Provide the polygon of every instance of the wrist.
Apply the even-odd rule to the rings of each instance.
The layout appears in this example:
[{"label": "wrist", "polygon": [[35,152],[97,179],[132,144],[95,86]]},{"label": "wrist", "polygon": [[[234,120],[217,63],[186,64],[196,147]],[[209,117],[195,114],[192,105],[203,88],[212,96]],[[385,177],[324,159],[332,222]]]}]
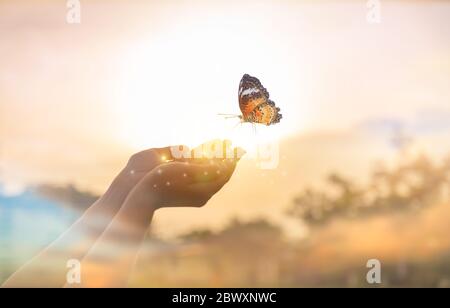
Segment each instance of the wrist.
[{"label": "wrist", "polygon": [[139,183],[132,189],[123,203],[117,216],[120,220],[124,221],[128,224],[133,226],[139,229],[143,228],[147,228],[152,217],[154,212],[158,209],[157,203],[155,198],[153,194],[146,189],[145,186]]},{"label": "wrist", "polygon": [[134,174],[130,172],[125,168],[118,174],[100,200],[102,202],[106,202],[109,204],[113,204],[121,206],[126,199],[128,195],[133,188],[138,182],[139,180]]}]

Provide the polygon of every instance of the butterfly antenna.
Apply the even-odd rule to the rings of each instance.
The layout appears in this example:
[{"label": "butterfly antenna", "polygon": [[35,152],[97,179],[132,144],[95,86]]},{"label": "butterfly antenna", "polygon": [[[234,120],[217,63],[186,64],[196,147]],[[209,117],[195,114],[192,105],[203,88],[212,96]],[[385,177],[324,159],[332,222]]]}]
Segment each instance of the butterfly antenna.
[{"label": "butterfly antenna", "polygon": [[224,114],[220,113],[217,115],[224,116],[226,119],[230,118],[234,118],[239,117],[239,115],[233,114]]}]

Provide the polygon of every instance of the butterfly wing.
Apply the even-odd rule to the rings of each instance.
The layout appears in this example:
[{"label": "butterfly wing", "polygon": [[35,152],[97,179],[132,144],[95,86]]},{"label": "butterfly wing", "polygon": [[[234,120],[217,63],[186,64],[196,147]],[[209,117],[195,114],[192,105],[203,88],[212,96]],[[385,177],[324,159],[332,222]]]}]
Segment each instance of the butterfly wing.
[{"label": "butterfly wing", "polygon": [[247,74],[242,77],[239,87],[238,96],[239,94],[239,104],[242,114],[243,120],[247,122],[258,123],[269,125],[274,124],[279,122],[282,116],[278,113],[280,109],[276,107],[273,101],[269,100],[269,93],[262,85],[258,79]]},{"label": "butterfly wing", "polygon": [[273,102],[269,100],[267,103],[264,103],[257,106],[253,112],[254,115],[251,117],[255,120],[254,122],[263,124],[268,125],[279,123],[282,117],[282,116],[279,112],[280,110]]},{"label": "butterfly wing", "polygon": [[248,118],[255,108],[259,105],[268,101],[269,94],[265,88],[263,87],[258,79],[247,74],[242,77],[239,87],[239,105],[244,118]]}]

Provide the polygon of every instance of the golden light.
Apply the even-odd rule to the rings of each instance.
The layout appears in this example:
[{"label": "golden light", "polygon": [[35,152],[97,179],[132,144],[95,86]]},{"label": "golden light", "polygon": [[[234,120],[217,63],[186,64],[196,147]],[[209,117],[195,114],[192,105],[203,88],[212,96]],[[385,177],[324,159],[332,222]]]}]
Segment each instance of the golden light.
[{"label": "golden light", "polygon": [[[127,144],[139,149],[152,146],[165,146],[171,144],[185,144],[194,147],[208,140],[217,139],[228,139],[250,151],[261,141],[277,140],[307,125],[308,112],[306,108],[306,99],[298,89],[307,77],[302,73],[294,74],[290,71],[297,62],[298,53],[287,58],[285,47],[275,46],[263,37],[275,34],[271,29],[271,22],[261,17],[251,22],[243,12],[223,11],[223,8],[209,9],[207,19],[203,10],[185,10],[174,8],[173,16],[182,15],[155,29],[149,28],[149,34],[128,44],[121,54],[121,68],[115,100],[120,139]],[[240,124],[238,119],[226,119],[218,113],[240,113],[237,97],[237,90],[240,79],[245,72],[257,76],[268,89],[272,98],[281,108],[284,120],[279,124],[269,127],[257,125],[256,131],[251,124]],[[250,35],[242,29],[257,27],[261,27],[265,33],[254,32]],[[260,10],[268,12],[274,8],[262,6]],[[289,75],[288,83],[280,76]],[[230,23],[230,13],[234,21]]]}]

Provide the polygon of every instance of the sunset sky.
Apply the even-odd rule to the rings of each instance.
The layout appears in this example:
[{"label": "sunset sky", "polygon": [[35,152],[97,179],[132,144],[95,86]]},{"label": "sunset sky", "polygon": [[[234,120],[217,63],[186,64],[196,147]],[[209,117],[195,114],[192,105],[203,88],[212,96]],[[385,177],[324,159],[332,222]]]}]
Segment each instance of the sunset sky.
[{"label": "sunset sky", "polygon": [[[270,214],[286,204],[302,186],[314,183],[333,168],[355,176],[365,174],[374,160],[391,158],[395,153],[389,144],[390,133],[401,131],[414,137],[418,148],[433,154],[446,154],[450,144],[450,18],[450,4],[444,1],[382,1],[382,19],[380,25],[366,22],[366,1],[126,1],[81,1],[81,24],[67,24],[65,1],[0,1],[0,179],[5,193],[14,194],[29,185],[47,183],[54,185],[73,183],[82,189],[102,193],[133,152],[148,148],[182,143],[194,146],[209,139],[227,138],[251,151],[257,141],[267,139],[280,144],[280,164],[278,169],[265,172],[255,167],[251,157],[244,160],[232,182],[201,212],[189,210],[166,210],[155,222],[173,228],[185,228],[187,224],[220,223],[235,215],[246,217]],[[256,135],[250,125],[234,127],[237,121],[223,119],[218,113],[239,113],[237,97],[238,83],[244,72],[258,77],[282,111],[283,119],[279,125],[257,128]]]}]

